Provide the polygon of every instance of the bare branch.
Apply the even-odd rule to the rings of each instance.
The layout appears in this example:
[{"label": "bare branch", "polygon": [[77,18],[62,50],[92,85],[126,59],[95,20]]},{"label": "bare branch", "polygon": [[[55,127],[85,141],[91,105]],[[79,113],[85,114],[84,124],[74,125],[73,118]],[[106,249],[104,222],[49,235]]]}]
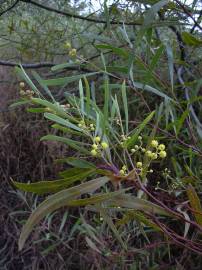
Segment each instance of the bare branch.
[{"label": "bare branch", "polygon": [[26,64],[22,64],[14,62],[7,61],[1,60],[0,61],[0,65],[3,66],[9,66],[11,67],[20,66],[20,65],[25,68],[36,68],[51,67],[55,65],[53,63],[45,62],[38,63]]},{"label": "bare branch", "polygon": [[2,12],[0,13],[0,17],[1,16],[6,13],[13,9],[19,2],[21,0],[17,0],[12,4],[14,5],[12,5],[8,8]]},{"label": "bare branch", "polygon": [[[82,20],[85,20],[91,22],[104,24],[108,23],[104,20],[101,20],[94,18],[85,17],[77,14],[73,14],[68,12],[59,10],[51,7],[50,6],[46,6],[31,0],[21,0],[19,1],[34,5],[45,10],[52,12],[54,12],[61,15],[71,17]],[[126,25],[142,25],[142,23],[140,22],[133,22],[115,21],[110,21],[110,24],[118,25],[119,23],[120,25],[124,23]]]},{"label": "bare branch", "polygon": [[182,4],[179,0],[175,0],[176,3],[181,7],[185,14],[186,14],[191,18],[195,25],[195,27],[198,27],[201,31],[202,29],[202,27],[200,25],[195,19],[189,11],[185,6],[185,5]]},{"label": "bare branch", "polygon": [[[0,66],[6,66],[15,67],[19,66],[18,67],[22,66],[23,68],[30,69],[36,69],[48,67],[52,67],[58,64],[55,63],[47,62],[32,63],[30,63],[24,64],[26,63],[20,64],[22,63],[12,62],[8,61],[0,60]],[[79,65],[77,66],[73,66],[65,67],[64,70],[75,70],[86,72],[92,72],[92,70],[90,70],[84,67],[80,67]]]}]

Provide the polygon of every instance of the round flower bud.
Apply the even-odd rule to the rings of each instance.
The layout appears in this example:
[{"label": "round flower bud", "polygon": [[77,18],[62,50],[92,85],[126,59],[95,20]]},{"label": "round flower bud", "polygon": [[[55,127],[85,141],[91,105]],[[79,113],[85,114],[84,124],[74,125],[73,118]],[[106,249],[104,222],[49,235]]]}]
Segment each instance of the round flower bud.
[{"label": "round flower bud", "polygon": [[103,149],[106,149],[110,146],[105,142],[103,141],[101,144],[101,145]]},{"label": "round flower bud", "polygon": [[101,138],[98,136],[94,138],[94,141],[98,143],[101,141]]},{"label": "round flower bud", "polygon": [[93,143],[92,148],[96,150],[98,149],[98,146],[95,144],[94,145]]},{"label": "round flower bud", "polygon": [[140,150],[144,153],[146,150],[147,149],[143,148]]},{"label": "round flower bud", "polygon": [[135,148],[131,149],[131,153],[135,153],[137,151],[134,149]]},{"label": "round flower bud", "polygon": [[123,175],[121,176],[125,175],[125,171],[124,170],[121,170],[119,171],[120,175]]},{"label": "round flower bud", "polygon": [[20,82],[19,86],[21,87],[19,88],[24,88],[25,87],[25,83],[24,82]]},{"label": "round flower bud", "polygon": [[146,156],[150,157],[151,158],[153,153],[149,150],[147,151],[146,152]]},{"label": "round flower bud", "polygon": [[138,136],[138,140],[142,140],[142,136]]},{"label": "round flower bud", "polygon": [[95,126],[92,124],[90,124],[91,129],[93,127]]},{"label": "round flower bud", "polygon": [[134,146],[137,151],[139,148],[139,147],[140,146],[136,145]]},{"label": "round flower bud", "polygon": [[165,158],[167,155],[166,151],[160,151],[159,155],[161,158]]},{"label": "round flower bud", "polygon": [[65,42],[64,46],[66,49],[70,49],[71,48],[71,44],[69,42]]},{"label": "round flower bud", "polygon": [[138,167],[136,168],[141,168],[142,166],[142,162],[137,162],[136,166]]},{"label": "round flower bud", "polygon": [[74,48],[70,50],[69,55],[69,56],[74,57],[76,56],[77,52],[78,51]]},{"label": "round flower bud", "polygon": [[95,149],[91,150],[91,152],[92,156],[96,156],[97,155],[97,151]]},{"label": "round flower bud", "polygon": [[153,159],[157,159],[158,157],[156,153],[152,153],[151,158]]},{"label": "round flower bud", "polygon": [[158,147],[159,150],[161,151],[165,150],[165,145],[164,144],[160,144]]},{"label": "round flower bud", "polygon": [[24,90],[20,90],[20,92],[19,92],[21,96],[24,96],[26,94]]},{"label": "round flower bud", "polygon": [[122,167],[122,171],[123,169],[124,171],[127,169],[126,165],[123,165]]},{"label": "round flower bud", "polygon": [[95,131],[95,128],[93,127],[90,128],[91,131]]},{"label": "round flower bud", "polygon": [[158,141],[156,140],[152,140],[151,142],[151,146],[156,148],[158,145]]},{"label": "round flower bud", "polygon": [[149,172],[152,173],[153,173],[153,169],[150,169]]}]

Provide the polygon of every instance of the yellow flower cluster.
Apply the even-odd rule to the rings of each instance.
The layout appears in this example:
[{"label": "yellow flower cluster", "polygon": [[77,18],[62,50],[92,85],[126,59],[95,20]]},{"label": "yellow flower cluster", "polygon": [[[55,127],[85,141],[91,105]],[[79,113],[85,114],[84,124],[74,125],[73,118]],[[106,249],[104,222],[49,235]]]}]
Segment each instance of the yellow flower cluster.
[{"label": "yellow flower cluster", "polygon": [[147,151],[146,150],[146,149],[142,147],[142,136],[138,136],[138,140],[140,141],[140,145],[135,144],[137,145],[133,146],[135,147],[131,149],[130,150],[132,154],[139,150],[141,150],[143,152]]},{"label": "yellow flower cluster", "polygon": [[106,150],[109,146],[107,142],[103,141],[101,143],[101,138],[98,136],[94,138],[94,143],[92,144],[92,148],[91,152],[92,156],[97,156],[100,150]]},{"label": "yellow flower cluster", "polygon": [[21,97],[30,98],[34,95],[34,91],[28,89],[28,90],[23,89],[25,88],[25,83],[24,82],[20,82],[19,84],[20,90],[19,92]]},{"label": "yellow flower cluster", "polygon": [[157,140],[152,140],[151,143],[151,147],[152,147],[156,149],[155,153],[149,153],[152,151],[147,151],[147,153],[146,153],[148,157],[150,157],[152,159],[157,159],[159,155],[160,158],[164,158],[168,155],[167,154],[165,150],[165,146],[164,144],[160,144],[160,146]]},{"label": "yellow flower cluster", "polygon": [[121,176],[127,175],[126,174],[127,169],[126,165],[123,165],[121,170],[119,172]]},{"label": "yellow flower cluster", "polygon": [[69,53],[70,58],[71,57],[75,57],[77,54],[77,50],[74,48],[70,50]]},{"label": "yellow flower cluster", "polygon": [[95,131],[95,127],[93,123],[89,124],[89,126],[86,124],[84,120],[82,120],[78,123],[78,127],[85,129],[87,129],[91,131]]},{"label": "yellow flower cluster", "polygon": [[70,42],[65,42],[64,47],[65,49],[69,50],[69,56],[74,58],[77,54],[77,51],[74,47],[73,49]]}]

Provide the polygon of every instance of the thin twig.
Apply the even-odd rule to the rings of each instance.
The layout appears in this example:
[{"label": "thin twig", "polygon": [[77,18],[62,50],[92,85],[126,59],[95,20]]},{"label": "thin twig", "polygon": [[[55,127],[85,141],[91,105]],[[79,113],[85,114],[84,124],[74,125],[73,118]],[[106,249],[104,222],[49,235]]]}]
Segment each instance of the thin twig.
[{"label": "thin twig", "polygon": [[[19,1],[34,5],[45,10],[52,12],[54,12],[61,15],[65,16],[82,20],[84,20],[96,23],[106,24],[107,22],[104,20],[102,20],[94,18],[85,17],[77,14],[73,14],[69,12],[64,11],[53,8],[49,6],[46,6],[31,0],[21,0]],[[110,21],[110,24],[117,25],[122,25],[124,23],[126,25],[142,25],[142,23],[138,22],[133,22],[115,21]]]},{"label": "thin twig", "polygon": [[13,9],[20,1],[21,0],[17,0],[12,4],[14,5],[12,5],[8,8],[2,12],[0,13],[0,17],[1,16],[6,13]]}]

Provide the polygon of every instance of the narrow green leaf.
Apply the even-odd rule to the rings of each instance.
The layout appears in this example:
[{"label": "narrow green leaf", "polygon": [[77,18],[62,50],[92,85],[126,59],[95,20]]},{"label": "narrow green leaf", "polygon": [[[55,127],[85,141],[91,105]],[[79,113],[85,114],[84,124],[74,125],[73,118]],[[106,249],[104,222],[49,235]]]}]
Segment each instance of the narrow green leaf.
[{"label": "narrow green leaf", "polygon": [[30,100],[34,103],[39,104],[45,107],[50,109],[54,112],[56,112],[59,116],[63,117],[68,118],[68,116],[66,112],[64,110],[60,105],[56,103],[52,103],[46,100],[38,98],[33,98]]},{"label": "narrow green leaf", "polygon": [[51,93],[51,92],[48,88],[47,86],[42,83],[42,79],[36,71],[32,71],[32,73],[34,77],[40,85],[44,90],[47,95],[51,98],[54,103],[55,101],[55,100],[52,94]]},{"label": "narrow green leaf", "polygon": [[152,59],[151,60],[151,64],[150,62],[149,68],[152,72],[157,65],[158,65],[160,58],[161,57],[163,52],[164,52],[164,45],[162,44],[157,50]]},{"label": "narrow green leaf", "polygon": [[167,53],[168,61],[169,72],[171,84],[172,90],[173,92],[174,73],[174,65],[173,52],[171,47],[169,43],[166,44],[166,49]]},{"label": "narrow green leaf", "polygon": [[46,112],[46,109],[44,108],[27,108],[27,111],[31,113],[42,113]]},{"label": "narrow green leaf", "polygon": [[109,82],[107,77],[105,77],[104,86],[105,86],[104,91],[104,124],[103,122],[104,129],[105,131],[106,123],[108,121],[109,107]]},{"label": "narrow green leaf", "polygon": [[18,101],[10,105],[9,108],[13,108],[18,107],[24,105],[30,104],[31,103],[30,100],[22,100]]},{"label": "narrow green leaf", "polygon": [[70,67],[76,67],[79,65],[75,63],[63,63],[61,64],[56,65],[51,68],[52,71],[57,71],[61,69],[64,69]]},{"label": "narrow green leaf", "polygon": [[89,115],[90,111],[90,106],[91,100],[90,93],[90,89],[88,81],[86,77],[84,77],[85,86],[86,92],[86,114]]},{"label": "narrow green leaf", "polygon": [[72,157],[68,157],[70,158],[59,159],[58,158],[56,162],[59,163],[66,163],[73,166],[77,168],[95,168],[96,166],[92,163],[88,162],[88,161]]},{"label": "narrow green leaf", "polygon": [[89,154],[89,151],[83,147],[84,144],[80,142],[76,141],[66,138],[58,136],[52,135],[47,135],[43,137],[42,136],[41,141],[47,140],[48,141],[54,141],[61,142],[69,146],[74,149],[79,151],[79,153],[88,154]]},{"label": "narrow green leaf", "polygon": [[79,88],[80,100],[79,103],[80,101],[81,112],[84,112],[84,93],[83,88],[82,81],[80,78],[79,83]]},{"label": "narrow green leaf", "polygon": [[36,208],[32,214],[31,214],[23,228],[20,236],[18,244],[19,246],[19,250],[22,250],[26,240],[36,224],[37,224],[48,214],[62,207],[67,205],[70,201],[74,199],[74,198],[86,193],[91,192],[91,193],[98,189],[107,183],[110,180],[106,177],[101,177],[82,184],[59,192],[49,197]]},{"label": "narrow green leaf", "polygon": [[171,214],[169,213],[163,208],[149,201],[139,198],[127,194],[117,195],[116,199],[109,200],[108,203],[110,205],[124,207],[137,210],[144,211],[147,213],[153,213],[166,216],[171,216]]},{"label": "narrow green leaf", "polygon": [[128,114],[128,106],[127,101],[126,88],[125,81],[124,81],[121,88],[122,92],[122,98],[124,107],[125,117],[126,135],[128,132],[128,119],[129,121]]},{"label": "narrow green leaf", "polygon": [[68,85],[66,84],[71,83],[77,81],[78,81],[83,78],[85,77],[92,76],[100,73],[98,72],[91,72],[93,73],[89,73],[78,75],[77,75],[70,77],[57,78],[57,79],[42,80],[42,83],[47,86],[53,86]]},{"label": "narrow green leaf", "polygon": [[126,142],[126,146],[129,147],[135,144],[135,143],[138,138],[138,137],[147,124],[150,122],[153,117],[155,113],[155,111],[154,111],[150,113],[143,121],[136,129],[134,133],[132,133],[131,138]]},{"label": "narrow green leaf", "polygon": [[144,22],[144,26],[150,26],[150,25],[155,19],[155,17],[159,10],[167,4],[169,3],[169,0],[162,0],[160,1],[155,4],[146,12]]},{"label": "narrow green leaf", "polygon": [[54,114],[48,113],[44,113],[44,117],[50,120],[59,124],[75,130],[78,131],[82,132],[82,129],[68,121],[67,119],[64,119]]},{"label": "narrow green leaf", "polygon": [[124,49],[115,47],[111,45],[102,44],[98,44],[94,46],[99,49],[107,49],[111,50],[116,54],[124,58],[128,59],[129,55],[128,51]]},{"label": "narrow green leaf", "polygon": [[181,33],[183,41],[186,45],[187,45],[195,47],[201,46],[202,44],[202,40],[187,32],[183,32]]},{"label": "narrow green leaf", "polygon": [[148,85],[143,84],[138,82],[134,82],[134,86],[137,88],[139,88],[143,90],[145,90],[149,92],[159,96],[165,98],[169,100],[174,100],[171,98],[167,95],[160,91],[155,88],[152,87]]},{"label": "narrow green leaf", "polygon": [[37,95],[41,96],[41,95],[37,88],[31,80],[27,74],[22,66],[20,67],[21,68],[17,67],[15,69],[17,73],[22,79],[26,81],[26,82]]},{"label": "narrow green leaf", "polygon": [[189,185],[187,189],[187,193],[189,200],[190,204],[194,211],[193,212],[193,216],[194,214],[197,223],[201,226],[202,226],[202,209],[200,200],[194,188],[190,185]]},{"label": "narrow green leaf", "polygon": [[84,180],[89,176],[96,174],[96,169],[80,169],[79,171],[78,167],[75,171],[74,169],[74,175],[72,171],[70,176],[67,172],[67,174],[64,179],[55,180],[49,181],[39,181],[35,183],[21,183],[14,181],[12,182],[17,188],[26,192],[30,192],[35,193],[39,195],[49,193],[53,193],[57,192],[66,188],[72,184],[77,181]]}]

